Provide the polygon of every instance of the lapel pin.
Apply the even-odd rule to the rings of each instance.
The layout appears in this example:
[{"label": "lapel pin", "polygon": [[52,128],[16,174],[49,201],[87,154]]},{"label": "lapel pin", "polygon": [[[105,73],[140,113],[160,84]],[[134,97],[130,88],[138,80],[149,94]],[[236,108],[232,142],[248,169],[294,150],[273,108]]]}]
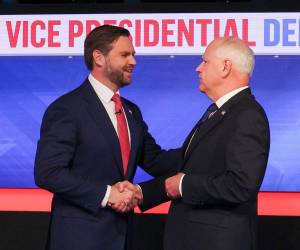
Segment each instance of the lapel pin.
[{"label": "lapel pin", "polygon": [[128,109],[130,110],[128,110],[131,115],[132,115],[132,110]]},{"label": "lapel pin", "polygon": [[220,112],[222,113],[221,114],[224,116],[226,113],[226,111],[224,110]]}]

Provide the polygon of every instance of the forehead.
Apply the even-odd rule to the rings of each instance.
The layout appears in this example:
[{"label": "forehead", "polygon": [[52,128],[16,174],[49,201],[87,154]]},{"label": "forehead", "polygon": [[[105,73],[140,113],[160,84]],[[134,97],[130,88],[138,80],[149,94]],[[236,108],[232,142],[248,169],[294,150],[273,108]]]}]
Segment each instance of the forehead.
[{"label": "forehead", "polygon": [[212,44],[208,45],[208,47],[206,48],[204,53],[202,57],[204,58],[211,57],[213,55],[214,51],[214,48],[210,45]]},{"label": "forehead", "polygon": [[134,53],[134,48],[132,42],[129,38],[130,37],[121,36],[113,43],[113,47],[111,51],[112,52],[123,52],[121,51],[127,52]]},{"label": "forehead", "polygon": [[203,55],[203,57],[207,58],[208,57],[216,58],[216,53],[218,49],[222,44],[223,40],[222,39],[218,39],[216,40],[215,40],[208,45]]}]

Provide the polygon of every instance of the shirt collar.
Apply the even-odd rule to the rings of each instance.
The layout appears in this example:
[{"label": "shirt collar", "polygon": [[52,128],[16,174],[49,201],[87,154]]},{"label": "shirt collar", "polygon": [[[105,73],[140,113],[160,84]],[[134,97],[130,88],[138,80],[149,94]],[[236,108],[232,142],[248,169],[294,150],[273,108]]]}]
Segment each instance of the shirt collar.
[{"label": "shirt collar", "polygon": [[223,105],[231,98],[235,95],[242,91],[243,90],[249,87],[247,86],[243,86],[245,87],[241,87],[230,92],[226,94],[220,98],[216,101],[216,104],[218,107],[219,108]]},{"label": "shirt collar", "polygon": [[[88,79],[89,80],[97,95],[103,102],[108,103],[110,102],[112,97],[113,97],[114,93],[112,90],[96,79],[95,78],[92,74],[89,74]],[[115,92],[120,95],[119,91]]]}]

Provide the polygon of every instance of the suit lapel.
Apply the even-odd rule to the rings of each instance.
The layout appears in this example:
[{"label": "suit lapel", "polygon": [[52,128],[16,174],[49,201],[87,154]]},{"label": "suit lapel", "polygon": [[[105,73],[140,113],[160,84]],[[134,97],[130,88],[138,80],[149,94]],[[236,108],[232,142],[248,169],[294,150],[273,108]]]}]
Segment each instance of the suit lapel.
[{"label": "suit lapel", "polygon": [[120,147],[117,134],[111,121],[108,115],[106,110],[88,80],[86,80],[83,85],[83,95],[85,100],[87,104],[87,108],[86,109],[96,123],[99,130],[106,140],[105,142],[111,147],[113,155],[119,170],[123,176],[123,170]]},{"label": "suit lapel", "polygon": [[[205,135],[214,128],[219,125],[224,117],[233,105],[237,104],[241,99],[248,98],[253,98],[253,97],[249,88],[248,88],[244,90],[243,90],[231,98],[208,120],[201,125],[198,123],[188,137],[188,138],[192,138],[191,137],[194,132],[196,127],[199,126],[191,142],[187,152],[186,153],[185,157],[184,162],[188,159],[193,151]],[[186,140],[184,145],[187,146],[186,142],[189,142],[189,140]]]},{"label": "suit lapel", "polygon": [[136,156],[138,144],[138,138],[137,133],[138,129],[131,110],[123,99],[122,101],[123,107],[124,110],[126,115],[127,121],[129,127],[131,142],[131,147],[129,160],[127,169],[126,178],[126,179],[130,179],[134,170],[135,170]]},{"label": "suit lapel", "polygon": [[185,140],[182,146],[182,148],[184,149],[184,153],[186,151],[190,141],[197,128],[199,125],[199,120],[197,123],[193,128]]},{"label": "suit lapel", "polygon": [[218,110],[211,118],[199,126],[190,144],[185,156],[185,160],[188,159],[193,151],[204,136],[221,122],[225,114],[225,113]]}]

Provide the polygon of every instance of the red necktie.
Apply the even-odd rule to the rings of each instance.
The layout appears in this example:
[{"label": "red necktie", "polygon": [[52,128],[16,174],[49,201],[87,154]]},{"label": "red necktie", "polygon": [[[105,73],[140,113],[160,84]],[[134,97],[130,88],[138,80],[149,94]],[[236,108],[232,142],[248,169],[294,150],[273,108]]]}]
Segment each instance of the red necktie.
[{"label": "red necktie", "polygon": [[123,165],[124,175],[126,175],[127,168],[130,154],[130,148],[128,131],[127,124],[124,112],[123,112],[121,99],[119,95],[115,93],[112,98],[112,101],[116,102],[115,103],[115,112],[117,120],[117,124],[118,136],[121,150],[122,158]]}]

